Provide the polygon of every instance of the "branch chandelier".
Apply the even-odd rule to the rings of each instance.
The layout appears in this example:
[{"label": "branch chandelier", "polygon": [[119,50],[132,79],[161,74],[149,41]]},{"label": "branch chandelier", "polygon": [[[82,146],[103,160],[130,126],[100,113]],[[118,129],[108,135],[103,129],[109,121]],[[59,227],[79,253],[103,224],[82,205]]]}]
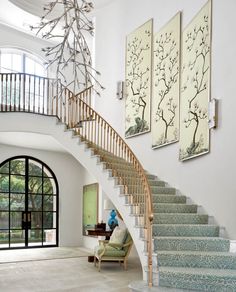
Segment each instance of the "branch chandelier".
[{"label": "branch chandelier", "polygon": [[[89,34],[93,36],[94,32],[93,22],[86,15],[93,10],[93,3],[82,0],[56,0],[47,3],[44,7],[45,14],[42,16],[39,24],[35,26],[30,26],[31,30],[37,30],[36,35],[40,35],[43,39],[50,40],[55,40],[56,45],[49,46],[42,49],[48,60],[46,63],[47,67],[56,66],[56,78],[64,80],[64,85],[72,87],[75,94],[82,86],[87,88],[93,84],[96,85],[95,92],[100,96],[100,90],[105,88],[100,83],[96,77],[101,74],[92,67],[92,60],[91,53],[86,40],[86,34]],[[72,80],[67,80],[65,70],[68,66],[72,66],[73,77]],[[52,17],[55,11],[60,11],[60,16]]]}]

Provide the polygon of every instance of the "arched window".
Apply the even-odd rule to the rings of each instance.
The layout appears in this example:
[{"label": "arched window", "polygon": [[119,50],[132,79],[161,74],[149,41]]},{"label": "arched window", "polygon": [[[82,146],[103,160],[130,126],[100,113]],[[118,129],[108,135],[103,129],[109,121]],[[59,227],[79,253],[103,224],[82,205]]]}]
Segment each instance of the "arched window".
[{"label": "arched window", "polygon": [[43,61],[37,57],[32,54],[25,51],[19,49],[7,48],[1,48],[0,51],[0,72],[3,73],[24,73],[45,77],[47,77],[47,71],[43,64]]},{"label": "arched window", "polygon": [[7,48],[0,48],[0,71],[1,75],[0,82],[0,105],[2,110],[21,111],[29,111],[44,114],[49,112],[48,97],[55,92],[53,80],[47,78],[47,71],[41,59],[28,52],[19,49]]},{"label": "arched window", "polygon": [[58,246],[58,184],[55,175],[45,163],[34,158],[26,156],[17,156],[9,159],[0,164],[0,249],[6,248],[10,248]]}]

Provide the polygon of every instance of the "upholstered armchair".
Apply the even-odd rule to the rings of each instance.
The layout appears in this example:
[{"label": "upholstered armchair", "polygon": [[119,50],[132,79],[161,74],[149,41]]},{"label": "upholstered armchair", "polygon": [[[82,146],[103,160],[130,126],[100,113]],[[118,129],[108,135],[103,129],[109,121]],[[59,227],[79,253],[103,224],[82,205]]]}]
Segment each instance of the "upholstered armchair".
[{"label": "upholstered armchair", "polygon": [[113,232],[111,237],[109,241],[107,240],[101,240],[99,241],[99,245],[95,247],[94,256],[94,265],[96,266],[97,260],[98,262],[98,270],[100,273],[101,267],[101,262],[104,261],[109,261],[123,263],[125,271],[127,268],[127,262],[129,254],[133,244],[133,241],[127,229],[121,229],[118,227],[116,227]]}]

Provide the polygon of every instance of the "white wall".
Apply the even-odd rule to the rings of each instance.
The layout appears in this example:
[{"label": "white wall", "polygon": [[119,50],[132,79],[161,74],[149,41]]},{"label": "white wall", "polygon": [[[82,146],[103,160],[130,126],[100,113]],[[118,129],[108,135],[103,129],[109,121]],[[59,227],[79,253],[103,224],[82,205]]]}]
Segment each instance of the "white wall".
[{"label": "white wall", "polygon": [[1,23],[0,24],[0,31],[1,35],[0,42],[0,48],[3,47],[17,48],[26,50],[31,53],[35,54],[43,60],[45,60],[44,51],[43,53],[41,49],[49,44],[49,43],[45,41],[35,37],[27,34],[14,29]]},{"label": "white wall", "polygon": [[81,166],[78,161],[68,154],[59,152],[45,151],[33,149],[16,147],[0,144],[0,163],[11,157],[19,155],[24,155],[31,156],[40,160],[48,165],[54,173],[58,181],[59,187],[59,246],[82,246],[82,205],[83,179],[86,174],[85,168]]},{"label": "white wall", "polygon": [[[236,19],[235,14],[236,4],[235,0],[213,0],[212,60],[212,98],[220,98],[219,111],[219,127],[211,132],[211,153],[183,163],[178,161],[178,143],[154,150],[151,149],[151,135],[147,134],[139,136],[126,140],[142,162],[144,167],[180,190],[184,194],[191,197],[197,204],[202,205],[207,212],[215,217],[217,223],[226,227],[227,236],[236,239],[236,218],[235,214],[236,198],[236,184],[235,180],[236,168],[236,139],[234,133],[236,124],[234,119],[235,115],[236,101],[235,95],[236,89],[235,75],[236,61],[235,55],[236,49],[236,38],[233,30],[236,26]],[[124,101],[116,100],[116,85],[118,80],[124,80],[125,72],[125,36],[150,18],[154,18],[154,32],[158,31],[179,10],[183,12],[182,23],[184,27],[207,1],[203,0],[180,0],[176,1],[170,0],[118,0],[113,2],[105,8],[98,11],[96,17],[96,66],[102,75],[102,82],[106,89],[96,103],[96,108],[122,136],[124,132]]]}]

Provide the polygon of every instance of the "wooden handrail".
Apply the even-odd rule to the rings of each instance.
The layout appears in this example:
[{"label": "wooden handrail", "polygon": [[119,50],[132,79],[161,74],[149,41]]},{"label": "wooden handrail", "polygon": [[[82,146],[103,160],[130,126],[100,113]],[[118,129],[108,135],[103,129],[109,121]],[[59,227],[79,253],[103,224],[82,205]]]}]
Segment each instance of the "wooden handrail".
[{"label": "wooden handrail", "polygon": [[85,89],[76,95],[58,81],[51,79],[30,74],[20,73],[0,73],[0,111],[21,112],[21,111],[52,116],[57,116],[60,121],[66,124],[68,128],[73,130],[75,135],[78,135],[94,152],[100,156],[101,160],[105,162],[107,168],[111,169],[112,175],[118,178],[118,183],[124,185],[124,190],[129,199],[134,214],[138,216],[139,220],[139,224],[143,223],[144,231],[144,235],[147,241],[148,262],[149,270],[149,286],[152,286],[152,232],[153,210],[152,198],[149,184],[144,170],[141,164],[133,152],[123,139],[108,122],[95,111],[91,106],[92,86]]}]

